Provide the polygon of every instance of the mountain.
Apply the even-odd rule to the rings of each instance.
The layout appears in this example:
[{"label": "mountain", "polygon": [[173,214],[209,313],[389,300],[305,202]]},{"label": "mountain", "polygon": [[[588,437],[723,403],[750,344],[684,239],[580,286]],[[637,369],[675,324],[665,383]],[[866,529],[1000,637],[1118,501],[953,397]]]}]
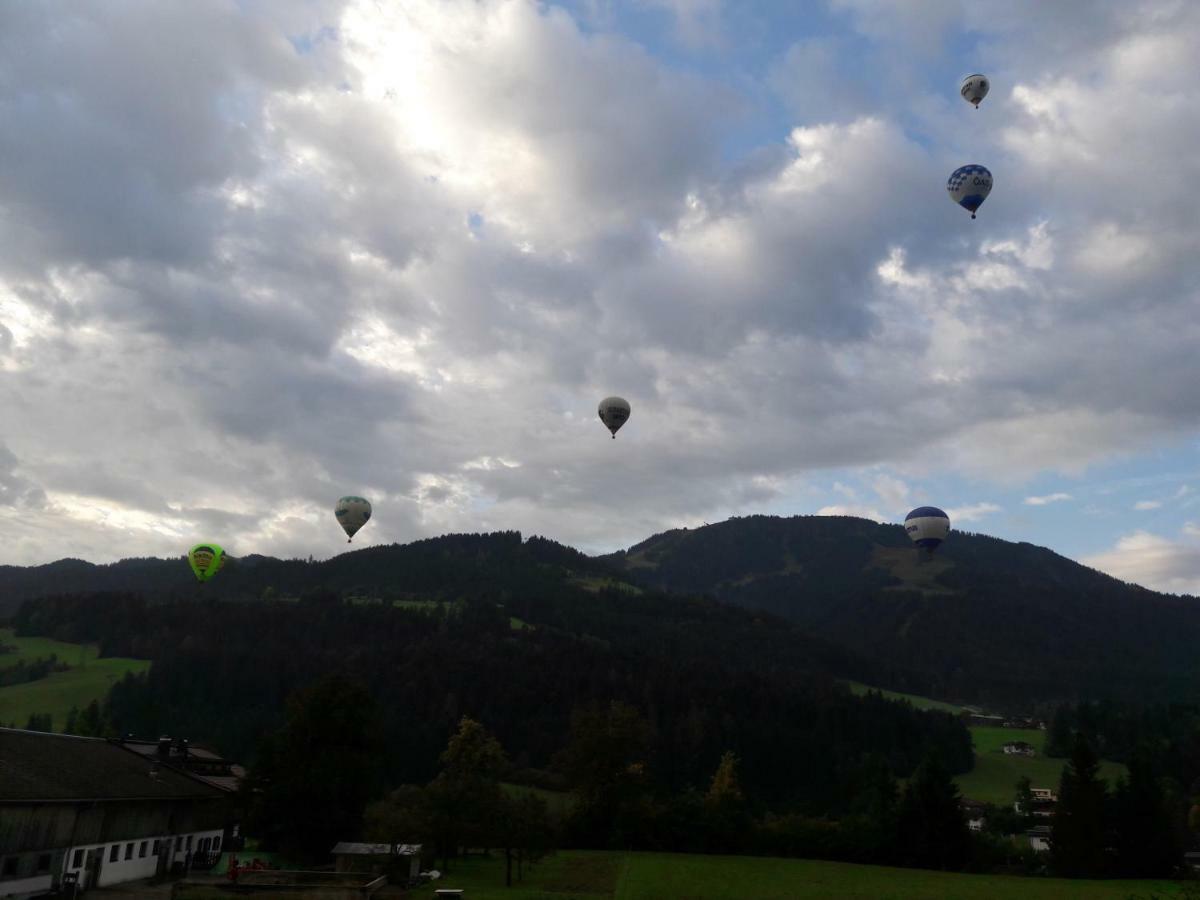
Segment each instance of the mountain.
[{"label": "mountain", "polygon": [[[104,709],[115,733],[183,734],[252,764],[260,738],[280,723],[287,697],[331,672],[346,675],[366,686],[378,709],[391,784],[426,781],[436,772],[438,755],[463,714],[478,719],[497,735],[521,769],[551,767],[579,714],[618,701],[636,708],[646,722],[648,779],[665,793],[705,787],[725,751],[744,761],[743,788],[765,807],[820,812],[848,808],[868,760],[885,760],[898,775],[908,775],[931,747],[958,773],[972,765],[969,735],[960,720],[946,713],[926,713],[876,696],[857,698],[833,676],[847,673],[872,680],[872,664],[771,615],[632,585],[610,566],[552,542],[505,533],[449,536],[409,545],[366,548],[326,562],[236,560],[203,589],[169,596],[150,591],[74,593],[26,600],[11,619],[18,633],[100,644],[101,655],[152,658],[150,671],[116,684]],[[223,593],[206,591],[230,574]]]},{"label": "mountain", "polygon": [[914,550],[902,528],[850,517],[779,517],[753,516],[698,528],[669,530],[605,559],[641,586],[711,596],[734,606],[771,612],[886,668],[886,687],[944,698],[1009,706],[1094,696],[1132,700],[1194,697],[1200,682],[1200,660],[1194,651],[1200,636],[1200,603],[1194,598],[1161,594],[1114,579],[1038,546],[954,531],[930,561]]}]

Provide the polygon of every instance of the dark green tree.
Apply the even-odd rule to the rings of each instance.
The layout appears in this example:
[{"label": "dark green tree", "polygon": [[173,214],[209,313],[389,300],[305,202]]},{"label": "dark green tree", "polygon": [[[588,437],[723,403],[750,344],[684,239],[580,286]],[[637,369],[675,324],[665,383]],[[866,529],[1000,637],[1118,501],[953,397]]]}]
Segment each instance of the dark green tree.
[{"label": "dark green tree", "polygon": [[1113,802],[1116,843],[1116,871],[1119,876],[1130,878],[1166,878],[1173,874],[1181,862],[1181,850],[1163,792],[1145,755],[1139,752],[1129,761],[1129,778],[1118,781]]},{"label": "dark green tree", "polygon": [[1057,874],[1067,877],[1099,877],[1106,872],[1106,857],[1107,791],[1105,783],[1098,778],[1099,762],[1089,743],[1082,733],[1076,733],[1069,762],[1064,768],[1060,781],[1059,796],[1052,822],[1051,851],[1052,867]]},{"label": "dark green tree", "polygon": [[25,726],[25,730],[41,732],[52,732],[53,729],[52,714],[42,714],[32,713],[29,717]]},{"label": "dark green tree", "polygon": [[504,799],[499,780],[509,765],[505,752],[498,741],[479,722],[464,716],[440,758],[441,770],[426,789],[431,826],[444,867],[448,867],[450,857],[457,855],[460,847],[494,847],[503,842],[499,824],[502,818]]},{"label": "dark green tree", "polygon": [[253,799],[249,830],[261,836],[267,849],[276,849],[303,860],[325,861],[335,842],[355,839],[361,833],[364,809],[370,798],[378,794],[381,782],[383,744],[377,725],[375,704],[370,694],[356,682],[339,675],[329,675],[289,699],[285,725],[266,740],[245,788]]},{"label": "dark green tree", "polygon": [[1072,751],[1074,740],[1074,732],[1073,728],[1074,718],[1071,708],[1067,706],[1060,706],[1055,709],[1048,726],[1042,750],[1047,757],[1066,758]]},{"label": "dark green tree", "polygon": [[546,801],[531,792],[525,791],[503,799],[499,823],[500,827],[501,843],[504,847],[506,863],[506,886],[512,887],[513,877],[513,863],[517,863],[517,881],[523,880],[524,866],[534,864],[554,849],[554,831],[549,822]]},{"label": "dark green tree", "polygon": [[899,806],[897,843],[902,861],[908,865],[940,869],[960,869],[970,856],[970,835],[961,806],[960,794],[948,771],[936,756],[931,754],[923,761],[905,787]]},{"label": "dark green tree", "polygon": [[558,764],[570,781],[579,799],[573,814],[574,825],[590,840],[616,847],[633,847],[644,828],[647,813],[648,760],[652,739],[648,725],[638,709],[616,700],[608,705],[575,710],[572,715],[568,745],[558,756]]}]

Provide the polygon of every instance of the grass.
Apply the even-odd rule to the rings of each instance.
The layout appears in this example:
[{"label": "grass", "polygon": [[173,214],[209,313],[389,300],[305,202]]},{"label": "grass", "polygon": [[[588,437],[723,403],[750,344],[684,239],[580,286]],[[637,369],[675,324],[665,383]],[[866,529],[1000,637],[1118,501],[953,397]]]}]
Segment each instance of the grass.
[{"label": "grass", "polygon": [[98,658],[98,648],[93,645],[71,644],[38,637],[15,637],[11,629],[0,629],[0,645],[17,647],[15,653],[0,654],[0,666],[10,665],[22,659],[30,660],[55,655],[62,662],[73,667],[67,671],[54,673],[38,681],[0,688],[0,723],[23,726],[31,714],[51,714],[54,729],[61,730],[72,707],[83,709],[93,700],[103,701],[112,686],[128,672],[141,672],[149,668],[150,661],[121,658]]},{"label": "grass", "polygon": [[[551,855],[535,866],[526,868],[524,882],[516,883],[516,867],[514,862],[514,887],[504,887],[505,864],[502,853],[486,857],[478,856],[452,861],[451,870],[441,879],[413,893],[419,897],[432,897],[434,888],[464,889],[464,900],[612,900],[622,868],[621,854],[583,851],[570,851]],[[673,897],[669,891],[659,897]]]},{"label": "grass", "polygon": [[588,851],[563,851],[527,870],[525,881],[505,889],[503,854],[454,861],[446,877],[413,893],[418,897],[432,896],[434,888],[460,888],[470,900],[727,900],[816,900],[821,897],[830,900],[1139,900],[1183,898],[1181,886],[1174,882],[1069,880],[1012,876],[963,874],[796,859],[645,853],[611,853]]},{"label": "grass", "polygon": [[[1011,729],[996,727],[979,726],[970,728],[976,751],[976,764],[972,771],[955,779],[963,795],[971,799],[1002,805],[1012,803],[1016,782],[1023,776],[1029,777],[1034,787],[1048,787],[1057,790],[1065,760],[1048,758],[1041,754],[1045,733],[1038,730]],[[1010,741],[1024,741],[1036,747],[1038,755],[1032,758],[1006,755],[1002,752],[1003,744]],[[1103,761],[1098,775],[1113,785],[1118,778],[1126,773],[1126,767],[1119,763]]]},{"label": "grass", "polygon": [[730,900],[745,898],[760,900],[976,900],[1126,900],[1133,897],[1181,897],[1180,885],[1168,882],[1069,880],[992,875],[972,875],[808,860],[636,853],[626,856],[613,900],[657,900],[670,897],[679,900]]},{"label": "grass", "polygon": [[912,704],[915,708],[925,710],[938,710],[958,714],[963,712],[963,707],[956,705],[919,696],[876,688],[854,681],[846,682],[853,694],[860,696],[872,691],[880,693],[886,698],[894,700],[905,700]]}]

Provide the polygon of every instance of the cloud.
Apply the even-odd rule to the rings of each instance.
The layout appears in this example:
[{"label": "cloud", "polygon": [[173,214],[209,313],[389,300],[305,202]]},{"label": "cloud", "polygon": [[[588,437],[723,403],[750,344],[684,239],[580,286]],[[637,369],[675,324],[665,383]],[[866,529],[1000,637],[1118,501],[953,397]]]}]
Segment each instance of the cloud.
[{"label": "cloud", "polygon": [[[520,528],[605,551],[680,522],[711,520],[786,502],[785,485],[822,470],[851,484],[830,508],[882,520],[921,493],[962,496],[945,478],[1021,483],[1042,472],[1073,472],[1184,439],[1200,415],[1197,356],[1200,226],[1177,184],[1197,180],[1200,98],[1159,75],[1187,69],[1200,18],[1187,4],[1108,5],[1084,17],[1039,3],[983,12],[954,3],[896,9],[866,0],[839,1],[831,33],[779,46],[775,59],[736,55],[725,8],[669,3],[698,63],[539,3],[443,0],[389,6],[352,0],[314,4],[0,5],[0,82],[22,87],[0,97],[0,366],[9,456],[0,456],[1,534],[14,562],[172,552],[198,534],[244,551],[316,555],[340,550],[329,504],[345,492],[369,494],[377,510],[363,542],[405,540],[449,530]],[[952,94],[931,96],[926,59],[966,33],[994,73],[986,131],[962,128],[971,111]],[[943,174],[976,151],[997,171],[997,189],[974,224],[944,199]],[[594,417],[597,399],[613,392],[631,399],[634,417],[613,442]],[[764,126],[756,102],[773,87],[787,109]],[[951,511],[957,522],[979,521],[1000,507],[982,502]],[[36,528],[20,521],[31,504],[42,516]]]},{"label": "cloud", "polygon": [[1073,499],[1071,494],[1063,492],[1056,492],[1051,494],[1039,496],[1029,496],[1024,499],[1024,504],[1034,506],[1042,506],[1064,501],[1068,501]]},{"label": "cloud", "polygon": [[836,504],[822,507],[817,511],[817,515],[826,516],[849,516],[869,519],[879,523],[884,523],[890,520],[876,509],[854,504]]},{"label": "cloud", "polygon": [[974,522],[994,513],[1001,511],[1001,507],[988,501],[974,504],[960,507],[952,507],[945,510],[953,524]]},{"label": "cloud", "polygon": [[1200,594],[1200,529],[1191,523],[1182,528],[1181,537],[1174,540],[1141,530],[1120,537],[1113,549],[1081,559],[1084,563],[1121,579],[1156,590],[1174,593]]},{"label": "cloud", "polygon": [[1153,500],[1143,500],[1135,503],[1133,508],[1138,511],[1145,511],[1157,509],[1163,505],[1161,501]]}]

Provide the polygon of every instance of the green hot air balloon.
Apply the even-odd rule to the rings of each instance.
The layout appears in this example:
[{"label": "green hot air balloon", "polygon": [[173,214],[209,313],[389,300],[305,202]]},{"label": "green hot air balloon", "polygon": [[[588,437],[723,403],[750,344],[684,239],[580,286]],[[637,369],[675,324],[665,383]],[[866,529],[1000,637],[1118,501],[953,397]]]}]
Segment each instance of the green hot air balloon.
[{"label": "green hot air balloon", "polygon": [[225,558],[223,549],[216,544],[209,543],[195,545],[188,553],[189,564],[199,582],[206,582],[215,576],[223,566]]}]

